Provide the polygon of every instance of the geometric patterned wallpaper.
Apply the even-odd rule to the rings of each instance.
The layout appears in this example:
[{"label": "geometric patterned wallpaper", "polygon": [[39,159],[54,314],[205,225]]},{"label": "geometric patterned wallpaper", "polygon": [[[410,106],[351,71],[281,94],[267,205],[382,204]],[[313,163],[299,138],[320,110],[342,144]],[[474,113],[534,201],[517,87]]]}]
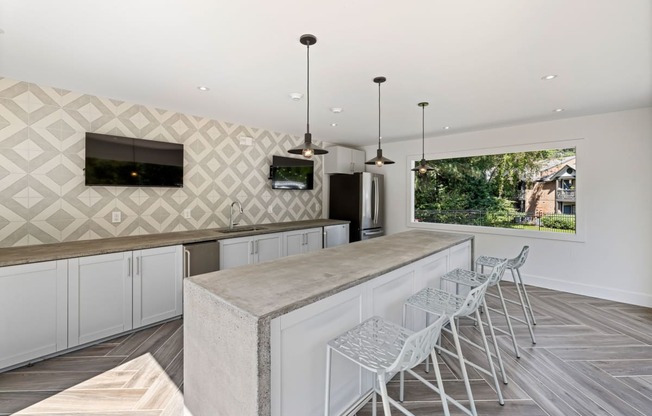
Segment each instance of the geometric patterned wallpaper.
[{"label": "geometric patterned wallpaper", "polygon": [[[228,225],[229,206],[236,199],[242,203],[245,212],[240,217],[240,225],[322,218],[322,158],[315,157],[314,191],[272,190],[267,179],[272,155],[288,155],[286,150],[302,142],[303,138],[169,111],[0,77],[0,247],[17,246],[122,236],[223,227]],[[92,132],[171,142],[184,144],[184,188],[167,188],[84,186],[84,132]],[[253,146],[240,145],[240,136],[253,137]],[[121,223],[111,223],[113,211],[121,211]],[[184,209],[190,209],[190,218],[183,218]]]}]

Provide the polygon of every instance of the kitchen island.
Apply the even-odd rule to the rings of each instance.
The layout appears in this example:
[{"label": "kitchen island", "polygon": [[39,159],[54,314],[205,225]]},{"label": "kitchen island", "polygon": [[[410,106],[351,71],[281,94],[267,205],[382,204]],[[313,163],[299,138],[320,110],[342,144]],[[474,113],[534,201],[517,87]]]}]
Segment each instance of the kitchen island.
[{"label": "kitchen island", "polygon": [[[473,237],[469,235],[415,230],[281,259],[270,262],[200,275],[184,280],[184,393],[187,412],[195,416],[222,415],[305,415],[323,412],[326,341],[373,315],[379,315],[400,324],[403,299],[422,288],[439,284],[439,277],[453,268],[471,266]],[[353,406],[369,391],[370,379],[345,362],[333,360],[332,408],[334,415]]]}]

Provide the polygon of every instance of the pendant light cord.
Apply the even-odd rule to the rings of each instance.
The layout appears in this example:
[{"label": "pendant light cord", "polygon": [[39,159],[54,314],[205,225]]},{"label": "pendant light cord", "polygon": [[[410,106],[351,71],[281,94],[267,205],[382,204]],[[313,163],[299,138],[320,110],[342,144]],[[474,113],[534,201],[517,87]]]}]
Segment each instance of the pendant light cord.
[{"label": "pendant light cord", "polygon": [[379,133],[378,134],[378,147],[380,150],[381,146],[381,92],[380,90],[381,84],[379,81],[378,86],[378,90],[379,88],[378,95],[378,106],[379,112],[378,110],[379,115],[378,128]]},{"label": "pendant light cord", "polygon": [[425,159],[425,143],[424,145],[425,140],[424,136],[425,126],[425,106],[422,106],[422,159]]},{"label": "pendant light cord", "polygon": [[309,114],[310,104],[310,96],[309,87],[310,83],[309,82],[310,74],[309,53],[310,42],[307,42],[307,95],[307,129],[306,127],[307,133],[310,133],[309,128],[309,118],[310,112]]}]

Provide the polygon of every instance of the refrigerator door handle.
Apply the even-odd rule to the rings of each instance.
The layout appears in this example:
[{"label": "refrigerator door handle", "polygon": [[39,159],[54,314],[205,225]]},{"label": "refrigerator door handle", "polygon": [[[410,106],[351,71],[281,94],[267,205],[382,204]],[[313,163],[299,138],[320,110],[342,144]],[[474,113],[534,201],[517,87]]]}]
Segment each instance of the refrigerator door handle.
[{"label": "refrigerator door handle", "polygon": [[378,178],[374,176],[374,187],[375,193],[374,191],[375,197],[374,224],[378,224],[379,208],[379,191]]},{"label": "refrigerator door handle", "polygon": [[379,231],[365,231],[364,230],[363,235],[368,236],[376,235],[381,234],[385,231],[381,230],[377,230]]}]

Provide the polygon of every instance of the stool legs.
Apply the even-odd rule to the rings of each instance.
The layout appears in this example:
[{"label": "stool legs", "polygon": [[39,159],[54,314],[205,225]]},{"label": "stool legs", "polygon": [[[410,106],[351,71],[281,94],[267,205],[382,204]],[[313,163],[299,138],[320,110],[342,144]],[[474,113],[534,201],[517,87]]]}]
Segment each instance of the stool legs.
[{"label": "stool legs", "polygon": [[385,416],[391,416],[391,411],[388,396],[385,377],[385,373],[378,373],[377,377],[381,395],[384,413]]},{"label": "stool legs", "polygon": [[[332,349],[327,345],[326,360],[326,379],[325,396],[324,415],[329,416],[330,410],[330,394],[331,372],[331,363]],[[375,397],[375,391],[374,394]]]},{"label": "stool legs", "polygon": [[527,307],[531,316],[532,324],[536,326],[536,321],[530,302],[525,286],[523,283],[519,268],[516,269],[516,270],[520,284],[521,288],[522,287],[527,305]]},{"label": "stool legs", "polygon": [[[494,348],[496,352],[496,356],[498,361],[504,384],[508,384],[508,382],[501,355],[497,342],[497,340],[491,318],[489,313],[486,313],[487,323]],[[479,320],[481,330],[484,336],[484,325],[481,320]],[[483,304],[487,311],[486,299],[483,299]],[[493,361],[490,359],[491,368],[493,369]],[[487,350],[488,357],[490,358],[490,352]],[[481,316],[478,312],[476,319]]]},{"label": "stool legs", "polygon": [[[530,320],[530,314],[534,320],[534,316],[532,313],[531,308],[529,305],[529,301],[526,293],[526,298],[525,303],[519,287],[523,285],[521,284],[517,283],[516,273],[515,275],[514,269],[510,269],[514,281],[521,306],[522,307],[525,319],[531,338],[533,344],[536,344],[536,340]],[[523,290],[525,291],[525,287],[523,286]],[[525,305],[527,301],[527,306]],[[520,274],[519,279],[520,281]],[[518,268],[517,271],[518,274]]]},{"label": "stool legs", "polygon": [[[504,401],[495,370],[495,368],[489,347],[486,335],[483,326],[480,314],[478,310],[475,310],[476,318],[480,324],[481,332],[481,336],[491,373],[493,377],[495,386],[498,396],[500,405],[504,405]],[[500,358],[498,349],[496,347],[496,351],[499,358],[499,361],[502,366],[502,361]],[[505,379],[504,367],[503,370],[503,378]],[[495,343],[495,336],[496,335],[492,334],[494,341]],[[488,312],[487,315],[488,320],[490,320]],[[491,325],[488,326],[492,329]]]},{"label": "stool legs", "polygon": [[477,411],[475,405],[467,371],[466,372],[466,367],[462,353],[461,345],[459,339],[457,328],[455,324],[455,319],[450,319],[451,330],[453,337],[459,364],[462,374],[467,394],[469,401],[469,405],[471,412],[473,416],[477,416]]},{"label": "stool legs", "polygon": [[508,311],[506,305],[502,290],[500,286],[500,282],[497,282],[496,285],[498,293],[503,310],[508,329],[510,335],[512,340],[513,346],[515,352],[515,356],[520,359],[520,355],[518,347]]}]

